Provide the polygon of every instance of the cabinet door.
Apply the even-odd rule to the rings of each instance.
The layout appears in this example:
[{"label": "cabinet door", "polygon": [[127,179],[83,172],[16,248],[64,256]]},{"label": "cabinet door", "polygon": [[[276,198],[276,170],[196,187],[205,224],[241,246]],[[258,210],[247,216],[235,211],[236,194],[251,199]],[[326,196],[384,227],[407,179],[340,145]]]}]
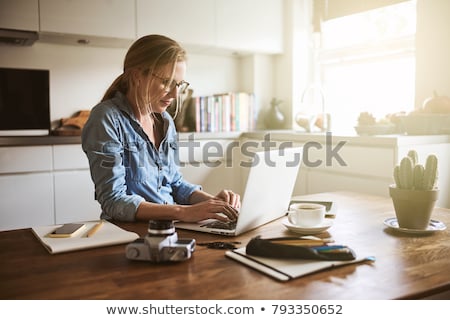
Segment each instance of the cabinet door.
[{"label": "cabinet door", "polygon": [[215,1],[211,0],[137,0],[137,35],[140,37],[149,34],[160,34],[170,37],[184,45],[193,45],[210,46],[214,45],[215,39],[215,27],[214,23],[215,19],[214,15]]},{"label": "cabinet door", "polygon": [[278,53],[282,52],[283,26],[282,22],[283,8],[283,1],[277,0],[217,0],[216,14],[217,18],[217,45],[220,47],[252,52],[271,53]]},{"label": "cabinet door", "polygon": [[237,175],[237,170],[230,166],[226,166],[224,162],[219,166],[215,166],[215,164],[209,163],[197,163],[195,164],[184,164],[180,169],[181,172],[185,180],[191,183],[201,185],[204,191],[214,195],[224,189],[230,189],[242,195],[241,187],[241,183],[240,179]]},{"label": "cabinet door", "polygon": [[7,230],[54,224],[53,195],[53,183],[52,174],[48,172],[42,173],[23,174],[5,175],[0,175],[0,231]]},{"label": "cabinet door", "polygon": [[0,28],[13,29],[17,30],[38,31],[39,29],[38,0],[0,0]]},{"label": "cabinet door", "polygon": [[18,147],[0,147],[0,174],[2,173],[6,174],[17,173],[36,172],[51,171],[53,162],[52,157],[52,146],[20,146]]},{"label": "cabinet door", "polygon": [[86,0],[40,0],[40,31],[83,35],[131,39],[135,39],[135,5],[134,1],[113,0],[98,0],[94,1]]},{"label": "cabinet door", "polygon": [[56,223],[63,223],[79,221],[95,220],[99,219],[101,211],[100,206],[94,198],[94,186],[90,176],[88,161],[79,144],[53,146],[54,170],[55,200],[55,215]]},{"label": "cabinet door", "polygon": [[321,171],[317,170],[309,170],[306,179],[307,187],[307,194],[338,191],[352,191],[388,197],[390,192],[388,188],[391,181],[389,178],[352,175]]},{"label": "cabinet door", "polygon": [[62,170],[88,169],[89,169],[89,165],[88,160],[80,144],[74,144],[72,145],[57,145],[53,146],[53,157],[54,161],[53,165],[53,169],[57,171]]},{"label": "cabinet door", "polygon": [[80,221],[99,220],[101,211],[100,206],[94,198],[94,186],[91,180],[89,170],[76,170],[72,171],[60,171],[54,173],[55,197],[55,219],[57,224]]},{"label": "cabinet door", "polygon": [[239,151],[237,141],[222,139],[214,140],[200,140],[192,141],[180,140],[179,156],[180,170],[185,180],[192,183],[202,185],[203,189],[207,192],[214,194],[218,193],[221,189],[231,189],[240,193],[241,187],[241,180],[239,176],[239,171],[233,161],[234,153]]}]

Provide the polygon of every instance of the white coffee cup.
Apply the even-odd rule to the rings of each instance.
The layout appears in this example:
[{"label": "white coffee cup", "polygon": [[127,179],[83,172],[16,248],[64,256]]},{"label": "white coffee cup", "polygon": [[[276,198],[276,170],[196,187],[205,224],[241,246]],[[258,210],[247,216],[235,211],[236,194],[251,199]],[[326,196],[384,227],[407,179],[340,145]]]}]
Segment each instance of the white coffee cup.
[{"label": "white coffee cup", "polygon": [[291,224],[295,226],[302,227],[313,227],[321,225],[325,219],[326,209],[324,205],[313,203],[297,203],[290,206],[288,213],[288,219]]}]

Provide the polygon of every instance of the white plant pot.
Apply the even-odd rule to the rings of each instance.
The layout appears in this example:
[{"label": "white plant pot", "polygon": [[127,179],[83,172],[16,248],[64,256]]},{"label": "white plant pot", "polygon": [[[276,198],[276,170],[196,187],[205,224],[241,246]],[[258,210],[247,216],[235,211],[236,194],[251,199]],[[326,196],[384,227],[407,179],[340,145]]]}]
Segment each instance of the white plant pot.
[{"label": "white plant pot", "polygon": [[427,190],[410,190],[397,188],[394,184],[389,187],[390,195],[392,199],[399,227],[403,228],[421,230],[427,229],[436,202],[439,194],[439,189]]}]

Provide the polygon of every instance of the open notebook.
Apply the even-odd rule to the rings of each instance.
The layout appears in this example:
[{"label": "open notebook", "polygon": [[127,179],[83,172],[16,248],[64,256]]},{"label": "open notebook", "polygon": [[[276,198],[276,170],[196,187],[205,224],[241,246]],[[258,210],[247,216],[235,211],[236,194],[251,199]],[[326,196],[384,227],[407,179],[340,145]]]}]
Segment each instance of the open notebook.
[{"label": "open notebook", "polygon": [[56,225],[33,227],[32,231],[34,234],[47,250],[52,254],[79,250],[113,245],[132,242],[140,236],[133,232],[127,231],[107,221],[105,221],[100,229],[91,237],[87,237],[87,234],[99,221],[89,221],[83,222],[86,226],[83,232],[77,234],[72,237],[62,238],[52,238],[47,235],[61,225]]}]

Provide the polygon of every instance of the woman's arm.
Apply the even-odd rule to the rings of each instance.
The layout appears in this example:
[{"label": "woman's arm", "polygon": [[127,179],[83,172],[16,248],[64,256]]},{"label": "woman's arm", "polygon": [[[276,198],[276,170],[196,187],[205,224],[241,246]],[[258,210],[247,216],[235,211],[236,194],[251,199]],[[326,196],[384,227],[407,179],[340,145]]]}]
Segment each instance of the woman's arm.
[{"label": "woman's arm", "polygon": [[225,189],[215,196],[209,194],[201,190],[196,190],[191,194],[190,199],[192,204],[188,205],[164,205],[147,202],[142,202],[139,206],[136,213],[136,219],[145,221],[152,220],[177,220],[189,222],[193,222],[211,218],[223,221],[236,221],[240,204],[239,195]]}]

